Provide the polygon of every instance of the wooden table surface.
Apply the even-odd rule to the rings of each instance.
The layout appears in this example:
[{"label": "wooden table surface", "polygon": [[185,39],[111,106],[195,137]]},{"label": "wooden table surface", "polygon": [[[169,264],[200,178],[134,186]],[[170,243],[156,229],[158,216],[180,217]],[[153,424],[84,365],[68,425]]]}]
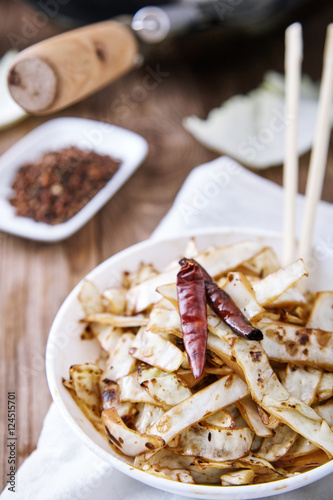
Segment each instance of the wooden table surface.
[{"label": "wooden table surface", "polygon": [[[185,178],[195,166],[217,157],[195,141],[182,127],[182,118],[191,114],[204,118],[209,111],[236,93],[245,93],[259,85],[266,70],[283,71],[284,28],[280,27],[261,36],[249,36],[234,40],[217,37],[213,40],[191,37],[163,48],[151,55],[144,65],[95,95],[56,115],[85,117],[101,120],[131,129],[146,138],[150,147],[147,159],[131,179],[91,221],[71,238],[56,244],[43,244],[0,233],[0,344],[1,490],[5,483],[8,470],[7,427],[7,392],[16,392],[17,466],[35,449],[44,417],[51,402],[44,371],[44,355],[49,328],[59,307],[69,292],[84,275],[105,259],[130,245],[147,238],[170,207]],[[20,1],[0,0],[0,55],[10,48],[14,33],[19,43],[19,49],[58,33],[62,30],[50,20],[43,26],[37,26],[33,12]],[[298,17],[303,22],[305,53],[303,71],[317,81],[320,77],[326,25],[333,20],[333,4],[329,2],[316,2],[316,6],[302,12]],[[0,154],[47,118],[31,117],[17,126],[0,133]],[[327,171],[322,198],[333,203],[333,140],[331,144]],[[135,89],[143,85],[144,78],[151,69],[164,73],[158,84],[144,95]],[[258,173],[280,184],[282,179],[282,167],[274,167]],[[309,155],[300,158],[300,191],[304,193]]]}]

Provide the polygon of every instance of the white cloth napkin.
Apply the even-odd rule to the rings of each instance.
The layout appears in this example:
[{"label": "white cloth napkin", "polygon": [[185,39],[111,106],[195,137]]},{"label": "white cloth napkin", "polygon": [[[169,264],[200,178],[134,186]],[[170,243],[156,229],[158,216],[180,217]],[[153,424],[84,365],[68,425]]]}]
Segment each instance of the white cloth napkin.
[{"label": "white cloth napkin", "polygon": [[[180,234],[195,228],[211,226],[251,227],[266,230],[283,231],[283,205],[284,197],[282,188],[276,184],[261,177],[247,169],[228,157],[224,156],[194,169],[189,175],[177,196],[172,207],[153,233],[153,237],[161,238],[172,235]],[[333,205],[326,202],[320,202],[317,213],[314,237],[314,248],[318,250],[318,245],[322,245],[327,251],[328,256],[333,257]],[[304,205],[304,198],[301,194],[297,197],[296,236],[300,235]]]},{"label": "white cloth napkin", "polygon": [[[64,420],[53,402],[45,419],[37,448],[18,470],[16,477],[16,493],[6,490],[0,496],[1,500],[85,500],[179,500],[184,497],[163,492],[137,482],[110,467],[83,445]],[[153,237],[158,238],[183,233],[185,229],[197,228],[203,226],[248,226],[263,229],[282,230],[282,217],[281,212],[283,200],[282,191],[280,187],[250,172],[228,158],[224,157],[196,168],[192,171],[178,195],[172,208],[154,232]],[[271,497],[271,500],[325,500],[332,498],[333,474],[311,485],[296,491]],[[333,259],[333,206],[327,203],[321,203],[318,209],[318,217],[316,231],[316,243],[326,249],[326,258]],[[299,197],[299,209],[302,209],[303,199]]]}]

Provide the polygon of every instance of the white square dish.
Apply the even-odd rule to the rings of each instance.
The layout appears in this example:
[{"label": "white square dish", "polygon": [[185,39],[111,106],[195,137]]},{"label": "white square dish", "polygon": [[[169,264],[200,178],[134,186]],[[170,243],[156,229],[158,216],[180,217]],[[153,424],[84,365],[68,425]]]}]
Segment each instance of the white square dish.
[{"label": "white square dish", "polygon": [[[46,122],[29,133],[0,157],[0,230],[23,237],[44,242],[54,242],[62,240],[70,236],[77,231],[97,213],[136,170],[145,158],[148,151],[148,145],[144,138],[133,132],[107,123],[86,119],[68,117],[70,118],[57,118]],[[28,218],[15,215],[15,209],[8,201],[11,194],[11,186],[18,169],[25,163],[37,160],[46,152],[59,150],[73,145],[84,150],[92,150],[99,154],[107,155],[121,162],[119,169],[107,183],[79,212],[66,222],[54,226]]]}]

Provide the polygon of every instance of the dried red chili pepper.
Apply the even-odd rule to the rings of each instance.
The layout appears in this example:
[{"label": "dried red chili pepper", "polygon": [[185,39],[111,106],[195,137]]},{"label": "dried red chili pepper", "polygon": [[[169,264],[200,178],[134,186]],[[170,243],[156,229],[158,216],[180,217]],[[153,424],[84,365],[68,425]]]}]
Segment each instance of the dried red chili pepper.
[{"label": "dried red chili pepper", "polygon": [[235,333],[249,340],[262,340],[263,336],[262,331],[254,327],[251,324],[228,294],[222,289],[218,285],[202,266],[192,259],[183,259],[179,262],[182,266],[186,263],[184,262],[197,264],[201,269],[203,274],[205,286],[207,301],[212,309]]},{"label": "dried red chili pepper", "polygon": [[182,264],[177,276],[177,291],[184,345],[188,356],[192,372],[196,379],[202,374],[205,362],[207,339],[207,305],[205,285],[202,268],[195,261],[186,261]]}]

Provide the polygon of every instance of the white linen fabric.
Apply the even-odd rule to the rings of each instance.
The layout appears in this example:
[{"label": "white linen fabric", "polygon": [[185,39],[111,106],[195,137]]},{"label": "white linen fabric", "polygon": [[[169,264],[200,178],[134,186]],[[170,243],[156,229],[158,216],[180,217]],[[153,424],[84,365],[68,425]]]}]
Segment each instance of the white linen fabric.
[{"label": "white linen fabric", "polygon": [[[65,421],[54,403],[48,411],[36,449],[16,473],[16,481],[15,494],[6,488],[0,496],[0,500],[99,500],[179,500],[185,497],[160,491],[140,483],[124,475],[108,465],[86,448]],[[227,157],[223,157],[194,169],[182,187],[171,209],[153,233],[153,238],[162,238],[180,234],[187,230],[208,226],[254,227],[261,229],[269,229],[282,230],[282,217],[283,193],[280,187],[252,173]],[[315,249],[321,258],[333,259],[333,205],[322,202],[318,208],[315,238]],[[270,497],[271,500],[326,500],[332,498],[333,482],[333,474],[313,484],[295,491]],[[298,201],[298,229],[304,200],[300,195]]]}]

